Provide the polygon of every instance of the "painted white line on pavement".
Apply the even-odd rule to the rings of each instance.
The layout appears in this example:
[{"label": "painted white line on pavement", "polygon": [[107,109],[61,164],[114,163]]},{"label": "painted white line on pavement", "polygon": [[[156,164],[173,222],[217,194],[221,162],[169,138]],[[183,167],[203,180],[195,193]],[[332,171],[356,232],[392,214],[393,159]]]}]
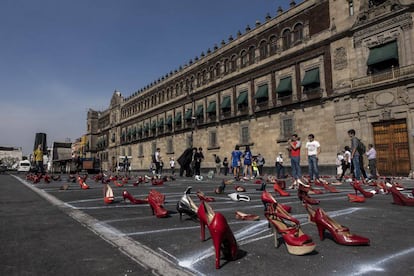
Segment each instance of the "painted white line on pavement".
[{"label": "painted white line on pavement", "polygon": [[361,275],[368,274],[372,275],[376,272],[385,272],[386,270],[380,266],[387,262],[402,256],[412,254],[414,253],[414,247],[407,249],[400,252],[395,253],[385,257],[384,258],[377,261],[377,262],[360,265],[357,271],[352,272],[352,275]]},{"label": "painted white line on pavement", "polygon": [[192,275],[192,273],[185,271],[181,268],[177,268],[176,264],[175,264],[157,252],[146,246],[126,236],[113,227],[105,224],[83,212],[69,207],[62,201],[38,188],[26,181],[18,177],[13,175],[16,179],[42,197],[60,209],[68,215],[86,227],[107,242],[117,247],[121,252],[146,269],[151,268],[154,274],[163,275]]}]

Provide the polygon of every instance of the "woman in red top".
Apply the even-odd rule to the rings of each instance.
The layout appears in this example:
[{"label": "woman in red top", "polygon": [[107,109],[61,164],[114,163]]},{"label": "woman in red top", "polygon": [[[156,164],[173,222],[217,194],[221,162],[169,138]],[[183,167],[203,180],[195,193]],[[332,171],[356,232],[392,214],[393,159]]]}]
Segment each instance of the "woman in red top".
[{"label": "woman in red top", "polygon": [[292,174],[294,181],[292,187],[293,188],[297,186],[298,179],[301,178],[300,157],[300,153],[301,143],[300,139],[297,134],[292,134],[292,139],[288,141],[291,162]]}]

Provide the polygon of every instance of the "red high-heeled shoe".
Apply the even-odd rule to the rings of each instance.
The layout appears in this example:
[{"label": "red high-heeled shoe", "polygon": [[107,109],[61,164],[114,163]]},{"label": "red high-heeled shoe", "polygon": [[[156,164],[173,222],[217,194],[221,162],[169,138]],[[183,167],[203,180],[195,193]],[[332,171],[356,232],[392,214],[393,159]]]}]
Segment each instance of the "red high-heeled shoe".
[{"label": "red high-heeled shoe", "polygon": [[120,184],[117,180],[115,180],[113,181],[116,186],[119,187],[123,187],[124,186],[121,182]]},{"label": "red high-heeled shoe", "polygon": [[366,198],[370,198],[374,196],[374,194],[370,192],[364,190],[361,186],[359,181],[356,180],[352,182],[351,185],[354,189],[355,191],[355,195],[357,195],[357,191],[358,191]]},{"label": "red high-heeled shoe", "polygon": [[315,211],[310,205],[305,202],[304,202],[303,206],[304,206],[308,214],[308,221],[313,224],[315,224]]},{"label": "red high-heeled shoe", "polygon": [[407,206],[414,206],[414,198],[409,198],[404,195],[394,186],[393,186],[388,190],[391,192],[393,199],[393,203],[398,205]]},{"label": "red high-heeled shoe", "polygon": [[166,217],[168,216],[168,212],[164,207],[163,205],[165,200],[165,196],[159,192],[155,190],[150,190],[150,192],[148,196],[148,202],[152,210],[153,215],[156,215],[156,217],[161,218]]},{"label": "red high-heeled shoe", "polygon": [[202,191],[198,190],[196,194],[200,201],[212,202],[216,200],[213,197],[209,197],[205,196],[205,195]]},{"label": "red high-heeled shoe", "polygon": [[335,242],[339,244],[346,245],[369,245],[370,241],[368,238],[350,233],[350,230],[346,227],[341,225],[337,222],[331,218],[319,207],[315,212],[314,220],[317,226],[319,235],[321,240],[325,239],[324,238],[324,231],[325,229],[329,231],[331,235]]},{"label": "red high-heeled shoe", "polygon": [[290,196],[290,194],[282,189],[276,182],[273,186],[273,187],[275,191],[275,192],[279,193],[279,195],[283,197],[288,196]]},{"label": "red high-heeled shoe", "polygon": [[274,197],[268,192],[265,189],[262,193],[261,198],[263,205],[264,203],[265,210],[267,209],[267,205],[277,203],[278,205],[279,206],[285,210],[285,211],[290,213],[292,208],[289,206],[284,204],[278,203]]},{"label": "red high-heeled shoe", "polygon": [[[279,245],[277,234],[278,233],[280,234],[285,242],[288,252],[293,255],[304,255],[313,252],[316,246],[311,237],[303,233],[300,227],[300,224],[296,223],[296,221],[292,221],[289,219],[276,212],[276,213],[269,209],[270,210],[265,212],[265,216],[268,220],[270,225],[273,227],[275,243],[275,247],[278,249]],[[289,225],[284,222],[285,218],[293,223],[293,225]]]},{"label": "red high-heeled shoe", "polygon": [[114,202],[114,196],[112,188],[108,185],[110,184],[105,184],[104,202],[107,204],[110,204]]},{"label": "red high-heeled shoe", "polygon": [[164,183],[163,179],[162,179],[155,178],[151,180],[152,185],[156,186],[163,185]]},{"label": "red high-heeled shoe", "polygon": [[211,207],[204,201],[202,201],[198,209],[197,214],[199,218],[200,222],[201,232],[201,238],[204,242],[205,238],[205,226],[207,225],[212,239],[215,250],[215,261],[216,269],[220,269],[220,254],[222,250],[224,257],[228,260],[236,260],[238,252],[238,246],[235,238],[225,218],[222,214],[217,212],[215,213]]},{"label": "red high-heeled shoe", "polygon": [[83,177],[82,179],[79,175],[78,177],[78,182],[80,186],[83,190],[89,189],[89,186],[84,182]]},{"label": "red high-heeled shoe", "polygon": [[313,205],[317,205],[321,202],[319,200],[312,198],[309,196],[307,191],[306,190],[302,190],[299,186],[298,193],[298,198],[303,202],[307,202],[305,203]]},{"label": "red high-heeled shoe", "polygon": [[123,196],[124,202],[127,198],[130,202],[130,203],[135,204],[144,204],[148,203],[148,199],[143,199],[145,200],[140,199],[137,199],[132,196],[127,190],[124,190],[123,192]]}]

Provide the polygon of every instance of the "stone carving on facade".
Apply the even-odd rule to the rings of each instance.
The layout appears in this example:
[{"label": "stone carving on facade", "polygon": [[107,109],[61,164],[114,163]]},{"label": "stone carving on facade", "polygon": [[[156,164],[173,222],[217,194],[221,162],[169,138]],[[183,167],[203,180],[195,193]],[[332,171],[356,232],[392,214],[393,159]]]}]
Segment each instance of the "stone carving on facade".
[{"label": "stone carving on facade", "polygon": [[402,7],[398,0],[375,1],[371,0],[361,0],[360,8],[360,12],[358,16],[355,24],[356,26],[364,24],[386,13],[392,12],[401,9]]},{"label": "stone carving on facade", "polygon": [[337,70],[341,70],[346,68],[348,64],[347,61],[347,53],[345,48],[343,47],[339,47],[341,48],[337,48],[334,53],[334,69]]},{"label": "stone carving on facade", "polygon": [[375,103],[379,106],[388,106],[392,104],[394,102],[395,98],[394,94],[393,93],[389,91],[384,91],[386,92],[382,92],[375,96]]},{"label": "stone carving on facade", "polygon": [[[366,39],[376,33],[377,37],[381,37],[384,33],[381,33],[387,31],[389,37],[395,37],[396,29],[405,28],[412,28],[412,16],[407,13],[391,18],[390,19],[371,26],[362,30],[356,32],[354,36],[354,44],[356,48],[362,45],[362,41],[366,41]],[[377,35],[380,33],[381,35]]]},{"label": "stone carving on facade", "polygon": [[375,100],[373,94],[366,94],[364,97],[364,105],[366,109],[366,110],[370,110],[374,108],[375,106]]},{"label": "stone carving on facade", "polygon": [[410,103],[410,99],[408,91],[405,89],[399,89],[397,92],[397,98],[400,104],[408,104]]}]

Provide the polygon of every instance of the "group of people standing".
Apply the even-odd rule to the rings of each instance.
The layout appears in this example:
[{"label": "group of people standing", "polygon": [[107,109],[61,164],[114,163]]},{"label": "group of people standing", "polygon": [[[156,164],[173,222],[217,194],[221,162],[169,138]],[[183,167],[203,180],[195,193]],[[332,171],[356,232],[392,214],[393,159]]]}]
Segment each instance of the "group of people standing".
[{"label": "group of people standing", "polygon": [[247,145],[244,152],[241,151],[239,146],[237,144],[231,154],[231,164],[233,175],[237,180],[243,175],[243,179],[252,179],[263,174],[263,167],[265,163],[265,159],[260,153],[256,156],[253,156],[249,145]]},{"label": "group of people standing", "polygon": [[[377,179],[378,173],[376,163],[376,151],[373,144],[368,144],[368,150],[366,150],[364,145],[356,136],[355,129],[351,129],[347,132],[351,140],[351,147],[346,146],[342,152],[338,154],[338,165],[341,169],[340,172],[339,181],[343,181],[342,180],[345,174],[348,169],[350,170],[354,178],[360,180],[361,178],[368,179]],[[368,178],[368,176],[364,168],[364,154],[368,160],[368,165],[370,174]]]},{"label": "group of people standing", "polygon": [[[252,179],[263,174],[263,167],[265,163],[265,159],[260,153],[256,156],[253,155],[249,145],[246,146],[244,151],[240,151],[240,146],[236,145],[234,149],[231,153],[231,161],[225,156],[222,162],[218,154],[213,154],[216,171],[216,175],[221,173],[221,165],[224,169],[224,175],[227,175],[230,170],[235,178]],[[339,178],[340,182],[349,168],[355,179],[368,178],[364,169],[363,162],[363,156],[366,154],[369,164],[371,178],[377,178],[376,159],[376,151],[372,144],[369,144],[369,149],[365,153],[365,147],[362,143],[355,135],[355,130],[351,129],[347,132],[351,140],[351,146],[345,146],[344,151],[338,155],[339,163],[342,170]],[[188,148],[178,159],[180,166],[180,177],[186,172],[186,176],[201,176],[201,164],[204,160],[203,148]],[[304,145],[305,152],[308,162],[308,167],[310,180],[313,181],[319,178],[319,156],[321,152],[321,146],[312,133],[307,136],[308,141]],[[302,143],[300,137],[294,133],[288,141],[287,149],[291,164],[292,176],[294,179],[294,185],[302,176],[300,163]],[[278,152],[275,163],[277,178],[284,178],[286,177],[282,152]],[[155,167],[155,172],[157,175],[161,174],[162,168],[162,161],[159,147],[153,155]],[[170,165],[173,175],[175,167],[175,160],[170,157]]]}]

